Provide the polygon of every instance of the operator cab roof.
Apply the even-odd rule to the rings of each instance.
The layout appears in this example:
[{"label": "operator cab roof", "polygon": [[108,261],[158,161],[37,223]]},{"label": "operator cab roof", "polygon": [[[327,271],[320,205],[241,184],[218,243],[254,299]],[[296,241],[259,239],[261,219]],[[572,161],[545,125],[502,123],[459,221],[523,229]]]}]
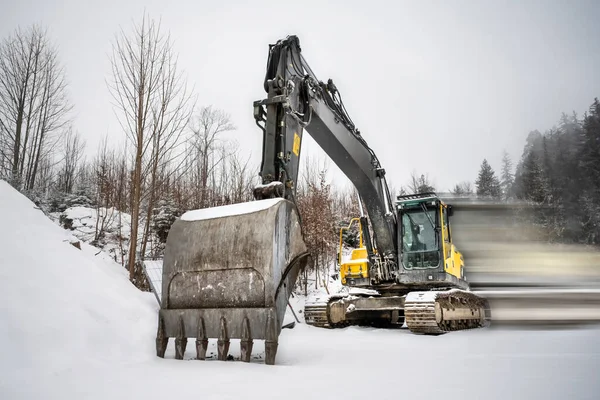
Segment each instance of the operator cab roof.
[{"label": "operator cab roof", "polygon": [[418,206],[422,203],[426,203],[427,206],[436,204],[443,203],[435,192],[426,192],[424,193],[413,194],[407,195],[401,195],[397,196],[396,203],[397,208],[410,208],[416,206]]}]

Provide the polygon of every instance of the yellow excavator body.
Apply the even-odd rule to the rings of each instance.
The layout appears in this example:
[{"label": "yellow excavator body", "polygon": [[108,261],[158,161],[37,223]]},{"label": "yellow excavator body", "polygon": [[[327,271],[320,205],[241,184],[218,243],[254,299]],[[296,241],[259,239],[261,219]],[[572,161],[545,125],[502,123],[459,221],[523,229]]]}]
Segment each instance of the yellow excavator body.
[{"label": "yellow excavator body", "polygon": [[440,200],[439,211],[440,228],[442,239],[442,249],[444,261],[444,268],[447,273],[459,279],[464,279],[464,263],[463,256],[451,240],[451,230],[448,215],[448,205],[441,201]]}]

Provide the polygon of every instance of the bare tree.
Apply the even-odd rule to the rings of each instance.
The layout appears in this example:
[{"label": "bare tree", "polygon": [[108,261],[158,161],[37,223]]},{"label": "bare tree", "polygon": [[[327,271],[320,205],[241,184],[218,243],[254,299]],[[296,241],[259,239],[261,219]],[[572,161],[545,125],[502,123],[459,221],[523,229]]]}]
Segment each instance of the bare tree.
[{"label": "bare tree", "polygon": [[[299,178],[297,193],[298,210],[302,221],[304,239],[311,256],[312,267],[315,272],[315,288],[321,283],[326,286],[328,271],[337,242],[337,236],[335,227],[334,200],[332,193],[331,186],[326,179],[329,161],[325,159],[314,160],[307,156],[303,162],[303,168]],[[304,270],[305,290],[306,291],[307,270]]]},{"label": "bare tree", "polygon": [[58,62],[58,50],[49,43],[46,32],[40,26],[35,25],[25,30],[18,29],[0,43],[0,174],[8,178],[18,189],[33,189],[39,172],[40,163],[46,158],[46,165],[49,163],[56,146],[60,141],[60,133],[68,122],[67,115],[71,107],[66,95],[66,83],[64,71]]},{"label": "bare tree", "polygon": [[451,192],[456,195],[464,195],[473,194],[473,187],[470,181],[464,181],[455,185],[452,191]]},{"label": "bare tree", "polygon": [[133,32],[129,36],[122,30],[115,40],[111,59],[113,78],[109,84],[109,88],[114,99],[121,125],[133,147],[133,165],[131,209],[132,219],[128,266],[131,280],[134,280],[138,236],[143,192],[147,183],[151,203],[155,195],[156,171],[161,163],[168,162],[168,155],[177,146],[181,133],[186,127],[190,113],[189,104],[191,100],[191,95],[186,82],[177,68],[177,58],[174,53],[170,34],[162,34],[160,24],[144,15],[140,24],[135,24]]},{"label": "bare tree", "polygon": [[408,193],[407,192],[406,188],[402,185],[398,188],[396,188],[393,184],[389,184],[389,190],[392,201],[395,201],[396,197],[401,195],[405,195]]},{"label": "bare tree", "polygon": [[228,153],[219,150],[224,142],[222,135],[225,132],[237,129],[232,122],[230,116],[222,110],[213,108],[212,106],[200,107],[200,109],[193,119],[190,126],[192,133],[192,148],[195,152],[196,168],[196,184],[199,189],[199,197],[197,200],[197,207],[203,208],[208,206],[208,190],[209,179],[213,174],[221,162],[227,157]]},{"label": "bare tree", "polygon": [[64,193],[72,193],[75,180],[75,176],[85,148],[85,142],[78,133],[73,131],[72,127],[69,127],[64,138],[61,165],[58,175],[58,189]]},{"label": "bare tree", "polygon": [[[153,210],[158,199],[158,187],[162,180],[168,178],[168,174],[164,173],[168,165],[175,160],[179,160],[182,153],[180,149],[182,133],[187,126],[192,113],[194,104],[191,95],[188,91],[187,86],[181,75],[177,70],[176,60],[173,56],[172,49],[168,48],[168,56],[170,61],[166,63],[164,75],[159,84],[159,99],[152,114],[154,119],[153,126],[150,158],[144,175],[150,176],[149,188],[144,197],[147,203],[141,251],[143,257],[146,253],[146,247],[150,232],[150,224]],[[163,174],[159,174],[159,169]]]},{"label": "bare tree", "polygon": [[227,186],[229,189],[229,196],[231,200],[231,203],[238,203],[252,200],[252,188],[258,183],[257,176],[259,175],[251,173],[259,169],[250,169],[250,154],[247,159],[242,159],[239,150],[229,156],[229,180]]}]

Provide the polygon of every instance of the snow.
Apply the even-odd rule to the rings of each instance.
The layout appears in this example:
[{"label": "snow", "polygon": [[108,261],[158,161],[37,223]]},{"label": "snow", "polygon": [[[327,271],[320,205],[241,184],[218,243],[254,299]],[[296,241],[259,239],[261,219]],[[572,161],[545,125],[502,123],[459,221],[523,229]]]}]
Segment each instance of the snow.
[{"label": "snow", "polygon": [[90,242],[96,239],[98,245],[102,247],[102,254],[108,254],[114,260],[119,262],[123,260],[127,251],[130,235],[131,216],[125,212],[120,212],[114,208],[94,208],[82,206],[68,207],[63,213],[52,213],[51,217],[60,225],[68,224],[72,235],[82,241],[86,242]]},{"label": "snow", "polygon": [[[600,391],[597,368],[600,363],[600,329],[594,328],[546,331],[490,329],[453,333],[436,337],[413,335],[405,329],[382,329],[355,327],[334,330],[311,327],[302,323],[281,332],[276,366],[263,365],[264,346],[261,341],[255,341],[253,355],[260,358],[248,364],[237,361],[222,362],[215,360],[216,340],[210,340],[208,352],[214,358],[206,361],[194,361],[194,341],[189,339],[184,361],[174,359],[174,347],[171,339],[165,360],[155,357],[155,342],[157,302],[152,294],[140,292],[128,281],[126,271],[107,257],[95,256],[97,249],[84,244],[80,251],[68,243],[70,234],[51,221],[27,199],[0,181],[0,272],[0,399],[88,400],[147,399],[288,399],[337,398],[348,399],[394,399],[398,398],[447,400],[471,398],[500,399],[598,399]],[[303,298],[295,295],[290,301],[301,321]],[[232,340],[230,354],[239,358],[239,341]]]},{"label": "snow", "polygon": [[434,291],[431,291],[427,292],[412,292],[407,295],[405,300],[407,303],[410,302],[415,302],[417,303],[426,302],[426,303],[434,301],[436,298],[438,293]]},{"label": "snow", "polygon": [[367,289],[354,287],[349,289],[349,294],[352,295],[359,295],[374,296],[378,296],[380,295],[378,291],[370,289]]},{"label": "snow", "polygon": [[95,209],[89,207],[77,206],[66,209],[61,215],[73,221],[72,226],[77,232],[88,236],[81,239],[86,240],[90,240],[94,237],[96,230],[102,228],[104,223],[104,229],[113,232],[121,227],[121,235],[128,238],[130,233],[129,229],[131,221],[130,214],[122,213],[113,208],[108,209],[104,208]]},{"label": "snow", "polygon": [[354,264],[364,263],[368,263],[369,261],[369,259],[367,258],[358,258],[360,259],[349,260],[346,262]]},{"label": "snow", "polygon": [[268,188],[272,187],[283,186],[283,183],[279,181],[273,181],[267,184],[259,184],[255,186],[255,189],[261,189]]},{"label": "snow", "polygon": [[181,216],[181,219],[185,221],[191,221],[211,219],[229,216],[247,214],[267,209],[286,199],[280,198],[258,200],[247,202],[202,209],[188,211]]}]

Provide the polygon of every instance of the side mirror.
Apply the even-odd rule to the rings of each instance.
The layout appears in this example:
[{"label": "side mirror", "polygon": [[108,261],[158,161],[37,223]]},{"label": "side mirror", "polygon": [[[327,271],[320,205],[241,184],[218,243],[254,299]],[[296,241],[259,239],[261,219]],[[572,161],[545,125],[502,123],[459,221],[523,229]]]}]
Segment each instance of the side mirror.
[{"label": "side mirror", "polygon": [[447,208],[447,213],[449,217],[453,216],[453,207],[450,205],[448,205]]}]

